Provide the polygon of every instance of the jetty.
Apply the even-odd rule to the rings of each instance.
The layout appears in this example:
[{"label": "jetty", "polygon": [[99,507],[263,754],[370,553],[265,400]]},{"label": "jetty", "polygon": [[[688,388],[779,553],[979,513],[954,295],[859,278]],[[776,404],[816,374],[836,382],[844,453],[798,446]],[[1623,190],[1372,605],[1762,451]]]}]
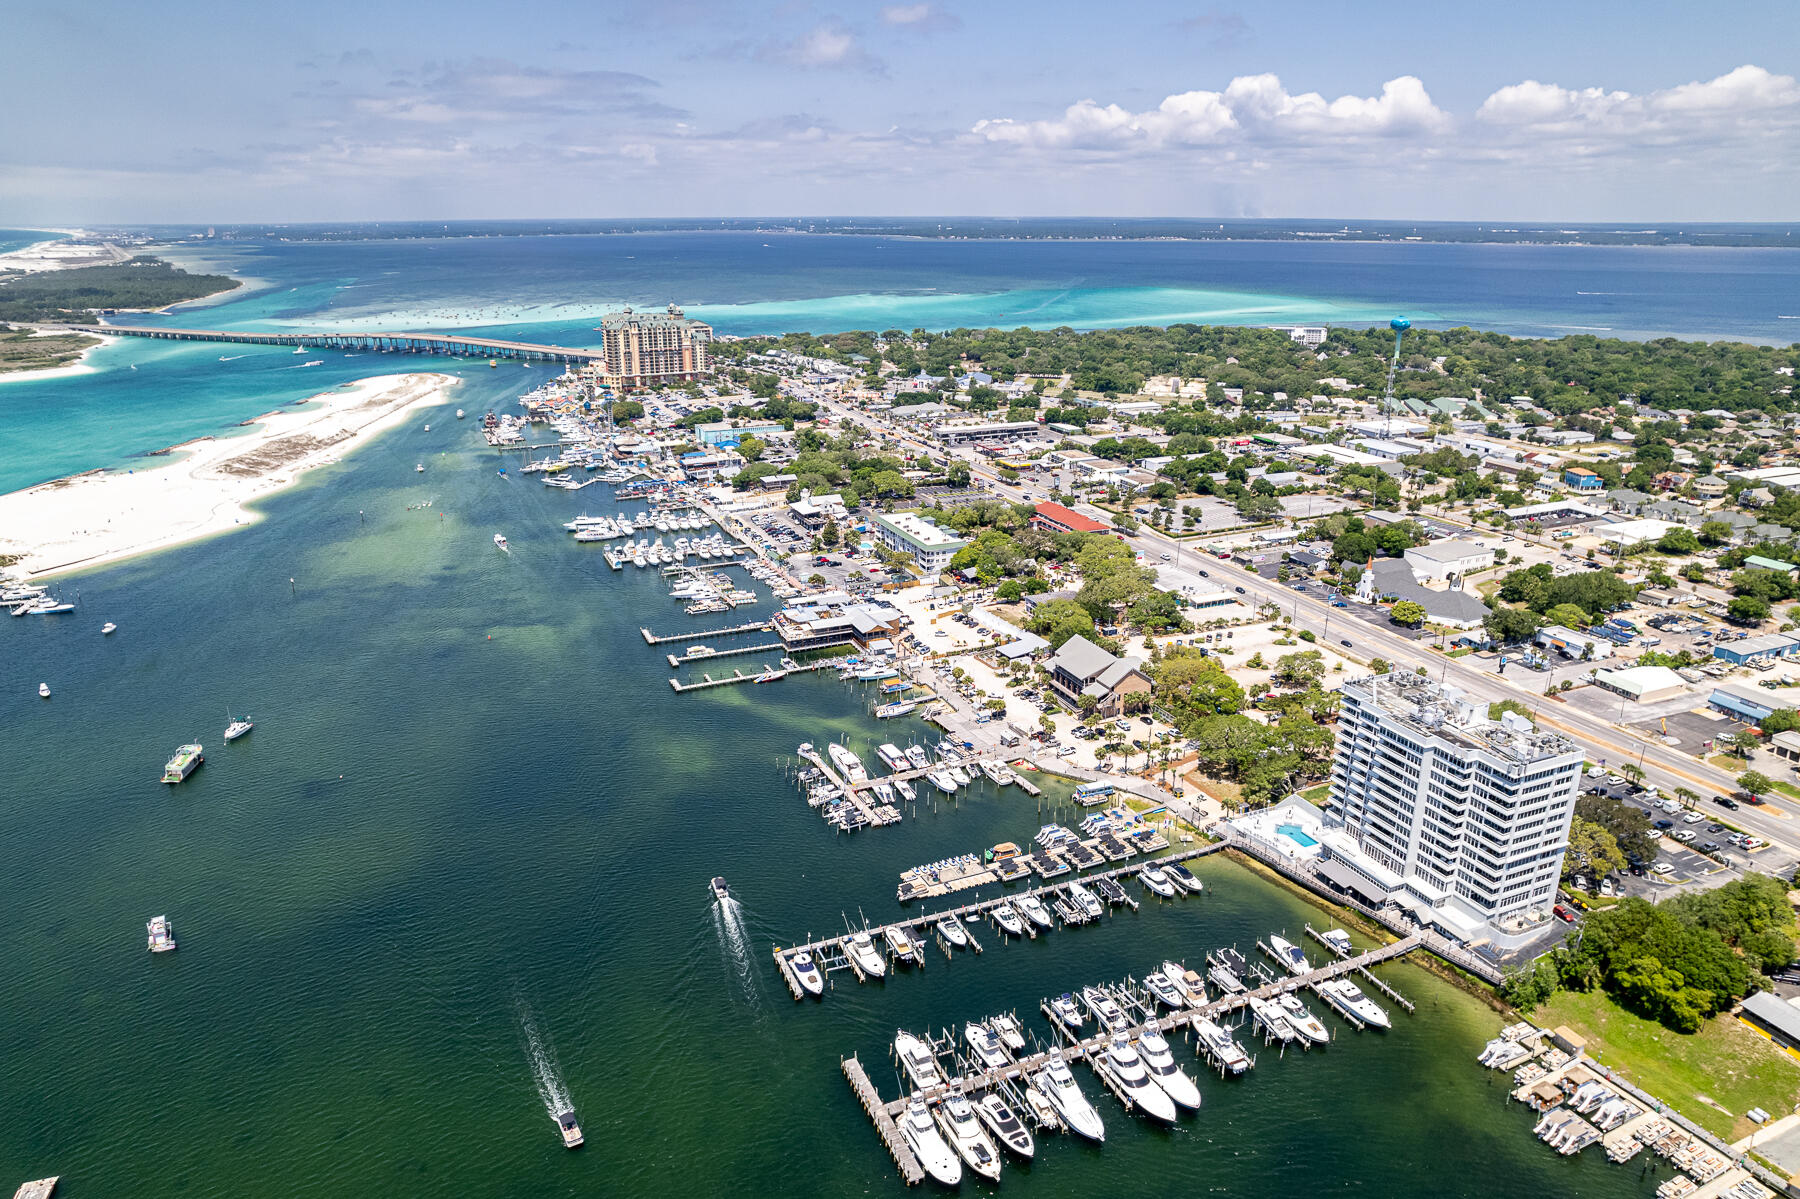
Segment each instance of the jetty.
[{"label": "jetty", "polygon": [[59,1180],[59,1175],[27,1182],[21,1185],[15,1193],[14,1199],[49,1199],[56,1187]]},{"label": "jetty", "polygon": [[654,645],[676,642],[696,641],[711,637],[721,637],[750,632],[761,632],[773,630],[773,623],[767,619],[725,628],[661,635],[655,634],[647,627],[640,627],[640,631],[647,644]]},{"label": "jetty", "polygon": [[895,1161],[903,1180],[907,1186],[917,1185],[925,1180],[925,1171],[901,1135],[886,1104],[882,1100],[856,1056],[852,1055],[840,1064],[858,1100],[873,1122],[878,1134]]},{"label": "jetty", "polygon": [[767,681],[773,682],[791,675],[808,673],[832,666],[832,662],[828,659],[819,662],[769,669],[753,673],[746,673],[741,670],[734,670],[734,675],[718,678],[704,673],[700,682],[684,683],[674,677],[669,680],[672,689],[678,693],[758,681],[767,677]]},{"label": "jetty", "polygon": [[671,668],[676,668],[686,664],[694,664],[704,662],[718,658],[759,653],[777,652],[786,649],[780,642],[774,643],[719,649],[710,649],[704,653],[692,653],[682,656],[670,653],[665,656]]}]

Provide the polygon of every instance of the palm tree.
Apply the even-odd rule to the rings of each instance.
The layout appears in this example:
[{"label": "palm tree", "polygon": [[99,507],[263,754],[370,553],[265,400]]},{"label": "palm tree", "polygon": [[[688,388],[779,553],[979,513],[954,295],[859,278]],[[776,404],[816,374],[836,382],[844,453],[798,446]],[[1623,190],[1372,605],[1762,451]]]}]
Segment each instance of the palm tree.
[{"label": "palm tree", "polygon": [[1685,787],[1675,788],[1674,795],[1683,806],[1691,809],[1695,807],[1700,797],[1695,791]]},{"label": "palm tree", "polygon": [[1629,763],[1620,768],[1620,773],[1628,779],[1635,785],[1641,785],[1645,775],[1645,771],[1635,763]]}]

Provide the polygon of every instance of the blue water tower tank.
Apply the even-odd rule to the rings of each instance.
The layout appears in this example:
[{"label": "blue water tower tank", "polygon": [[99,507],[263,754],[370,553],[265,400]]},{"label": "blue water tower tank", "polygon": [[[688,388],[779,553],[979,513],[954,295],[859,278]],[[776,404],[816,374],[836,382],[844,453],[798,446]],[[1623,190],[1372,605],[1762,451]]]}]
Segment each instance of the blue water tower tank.
[{"label": "blue water tower tank", "polygon": [[1390,327],[1397,332],[1405,331],[1410,328],[1410,320],[1405,317],[1395,317],[1390,322]]}]

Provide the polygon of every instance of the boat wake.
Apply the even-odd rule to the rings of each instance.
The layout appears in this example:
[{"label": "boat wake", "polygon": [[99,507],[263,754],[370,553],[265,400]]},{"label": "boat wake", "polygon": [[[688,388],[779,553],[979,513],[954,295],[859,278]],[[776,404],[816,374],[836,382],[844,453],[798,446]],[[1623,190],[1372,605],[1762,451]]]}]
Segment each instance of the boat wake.
[{"label": "boat wake", "polygon": [[219,359],[220,362],[227,362],[239,360],[249,356],[247,355],[238,355],[234,356],[221,356]]},{"label": "boat wake", "polygon": [[548,1115],[554,1122],[561,1112],[573,1110],[573,1105],[561,1076],[553,1044],[540,1033],[529,1005],[521,998],[516,1004],[529,1064],[532,1070],[537,1091]]},{"label": "boat wake", "polygon": [[744,924],[741,905],[733,898],[729,897],[714,903],[712,907],[713,917],[725,966],[732,973],[746,1001],[754,1005],[761,1002],[761,990],[754,967],[750,938]]}]

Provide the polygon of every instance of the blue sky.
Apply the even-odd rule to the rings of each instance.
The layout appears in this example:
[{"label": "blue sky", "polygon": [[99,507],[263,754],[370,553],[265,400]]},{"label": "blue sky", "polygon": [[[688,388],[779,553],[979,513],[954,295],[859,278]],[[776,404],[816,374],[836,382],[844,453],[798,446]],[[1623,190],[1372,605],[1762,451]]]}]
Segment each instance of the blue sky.
[{"label": "blue sky", "polygon": [[1716,12],[1663,0],[1416,4],[1388,9],[1298,0],[1279,5],[935,1],[862,5],[671,0],[497,3],[313,0],[302,6],[199,2],[154,5],[101,2],[13,7],[0,86],[0,224],[697,215],[886,214],[1276,216],[1505,220],[1795,219],[1800,216],[1800,6],[1789,0],[1742,0]]}]

